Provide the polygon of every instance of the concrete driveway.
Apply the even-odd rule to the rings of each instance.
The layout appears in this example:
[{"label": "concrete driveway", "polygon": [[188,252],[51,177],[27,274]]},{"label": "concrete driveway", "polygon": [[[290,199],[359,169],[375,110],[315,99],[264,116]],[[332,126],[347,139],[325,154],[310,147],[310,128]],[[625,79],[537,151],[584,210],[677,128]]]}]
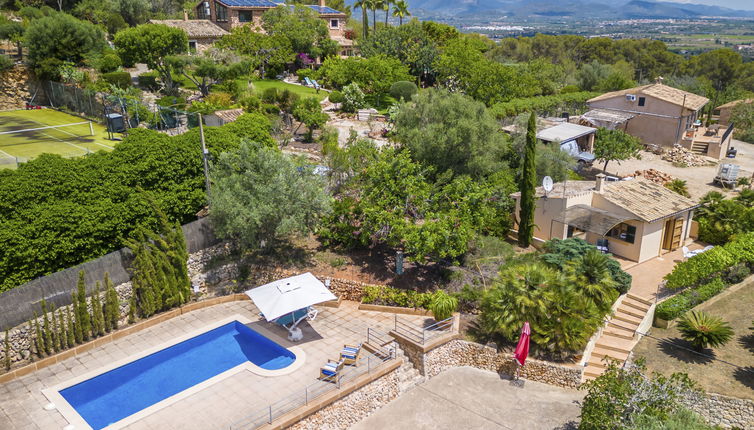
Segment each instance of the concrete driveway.
[{"label": "concrete driveway", "polygon": [[569,390],[531,381],[524,381],[523,388],[515,385],[509,380],[501,379],[498,374],[469,367],[462,367],[449,370],[412,389],[354,426],[352,430],[392,429],[397,430],[524,429],[575,429],[580,409],[576,402],[583,398],[584,392]]}]

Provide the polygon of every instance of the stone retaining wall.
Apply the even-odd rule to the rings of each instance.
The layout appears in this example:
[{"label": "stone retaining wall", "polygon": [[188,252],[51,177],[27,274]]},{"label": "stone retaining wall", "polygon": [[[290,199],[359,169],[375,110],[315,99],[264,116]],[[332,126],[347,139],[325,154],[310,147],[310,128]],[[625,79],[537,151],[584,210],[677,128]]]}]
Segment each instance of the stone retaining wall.
[{"label": "stone retaining wall", "polygon": [[[427,377],[432,377],[450,368],[464,366],[468,366],[490,371],[509,376],[515,375],[516,363],[510,354],[498,352],[494,349],[486,346],[462,340],[453,340],[444,345],[427,352],[424,358],[424,365]],[[519,374],[522,378],[567,388],[577,388],[581,383],[581,378],[583,367],[560,365],[531,359],[527,359],[525,366],[521,368]]]},{"label": "stone retaining wall", "polygon": [[287,428],[293,430],[318,429],[323,430],[345,430],[362,420],[394,399],[399,396],[398,372],[395,370],[387,374],[298,422]]},{"label": "stone retaining wall", "polygon": [[688,398],[683,401],[688,407],[703,417],[710,425],[718,425],[724,428],[738,428],[746,430],[750,430],[754,429],[754,401],[744,399],[740,399],[712,393],[708,393],[703,395]]}]

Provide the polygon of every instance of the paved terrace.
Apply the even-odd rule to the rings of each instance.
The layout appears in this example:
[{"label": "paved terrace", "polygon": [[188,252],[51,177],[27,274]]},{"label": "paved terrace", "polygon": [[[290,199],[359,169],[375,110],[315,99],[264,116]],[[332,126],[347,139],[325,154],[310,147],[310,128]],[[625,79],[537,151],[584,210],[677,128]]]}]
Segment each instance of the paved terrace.
[{"label": "paved terrace", "polygon": [[[291,374],[275,377],[265,377],[244,371],[221,381],[146,417],[125,428],[134,429],[187,430],[228,429],[230,425],[293,393],[299,393],[312,383],[331,384],[326,382],[318,382],[319,368],[329,359],[337,359],[343,344],[364,342],[368,326],[386,332],[393,327],[394,315],[385,313],[359,311],[354,303],[344,302],[339,309],[319,307],[319,314],[314,322],[301,324],[305,340],[295,344],[303,349],[306,355],[303,366]],[[235,314],[245,316],[253,321],[249,326],[285,347],[294,346],[286,338],[287,332],[282,328],[260,320],[259,311],[250,300],[217,305],[185,314],[38,371],[0,386],[0,430],[61,429],[68,424],[60,412],[43,410],[48,401],[41,390],[67,381],[75,377],[123,359]],[[421,324],[426,317],[400,315],[400,319]]]}]

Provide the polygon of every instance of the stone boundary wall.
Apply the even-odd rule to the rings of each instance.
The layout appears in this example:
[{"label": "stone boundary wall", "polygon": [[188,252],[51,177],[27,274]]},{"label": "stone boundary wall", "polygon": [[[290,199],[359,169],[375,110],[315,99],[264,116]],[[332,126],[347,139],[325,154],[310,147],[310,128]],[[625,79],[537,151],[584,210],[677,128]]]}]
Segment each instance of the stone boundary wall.
[{"label": "stone boundary wall", "polygon": [[745,399],[735,398],[713,393],[706,393],[700,396],[689,397],[683,400],[687,407],[688,407],[701,416],[711,425],[718,425],[724,428],[738,428],[746,430],[750,430],[754,429],[754,401]]},{"label": "stone boundary wall", "polygon": [[[449,342],[426,353],[424,359],[424,365],[428,379],[446,370],[455,367],[468,366],[495,372],[502,375],[511,376],[515,374],[517,364],[511,354],[498,352],[493,348],[458,339]],[[575,389],[581,385],[583,367],[560,365],[532,359],[528,359],[524,367],[520,369],[519,375],[523,378],[561,387]]]}]

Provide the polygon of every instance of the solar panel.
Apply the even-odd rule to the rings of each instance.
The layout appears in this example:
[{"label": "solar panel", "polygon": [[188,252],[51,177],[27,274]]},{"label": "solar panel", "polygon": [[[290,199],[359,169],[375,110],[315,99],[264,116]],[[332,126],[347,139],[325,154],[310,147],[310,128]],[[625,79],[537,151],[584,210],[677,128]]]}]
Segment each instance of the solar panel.
[{"label": "solar panel", "polygon": [[307,5],[308,7],[321,14],[341,14],[342,12],[326,6],[325,7],[321,7],[317,5]]},{"label": "solar panel", "polygon": [[262,8],[266,7],[273,8],[277,7],[280,4],[269,0],[221,0],[222,3],[228,6],[243,7],[258,7]]}]

